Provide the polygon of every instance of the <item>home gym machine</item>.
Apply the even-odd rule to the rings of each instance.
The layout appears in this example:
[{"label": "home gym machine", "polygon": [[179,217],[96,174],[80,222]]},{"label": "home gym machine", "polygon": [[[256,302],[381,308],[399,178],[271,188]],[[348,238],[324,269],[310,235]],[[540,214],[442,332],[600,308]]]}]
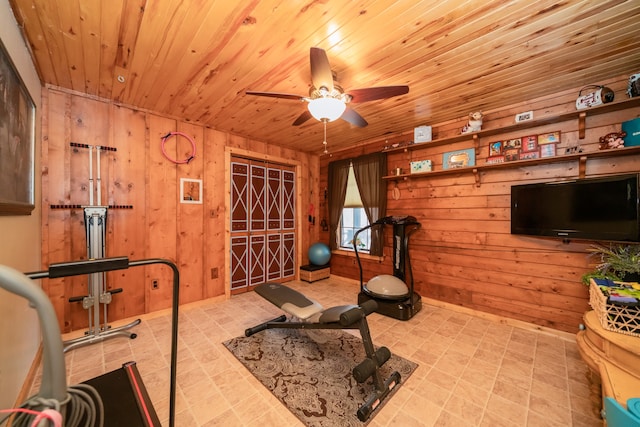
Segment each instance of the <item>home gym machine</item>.
[{"label": "home gym machine", "polygon": [[[414,291],[414,279],[410,261],[409,248],[409,239],[411,234],[420,228],[421,224],[412,216],[386,216],[359,230],[355,234],[352,240],[356,241],[360,233],[371,228],[380,227],[382,233],[386,225],[393,225],[393,275],[377,275],[364,284],[362,265],[358,254],[357,245],[353,245],[360,272],[360,292],[358,296],[358,305],[370,300],[376,301],[378,306],[377,312],[384,315],[401,320],[410,320],[422,307],[421,296]],[[411,279],[407,287],[407,275]]]},{"label": "home gym machine", "polygon": [[[71,142],[70,146],[75,149],[83,148],[88,150],[89,160],[89,205],[51,205],[50,209],[77,208],[83,208],[87,254],[87,259],[100,259],[105,258],[106,254],[105,248],[106,236],[107,212],[109,208],[131,209],[131,206],[115,205],[110,206],[102,205],[101,190],[101,151],[114,152],[118,150],[113,147],[88,145]],[[64,342],[64,351],[118,336],[123,336],[135,339],[137,334],[126,331],[142,322],[139,319],[117,328],[111,328],[108,323],[107,316],[107,306],[111,303],[113,294],[122,293],[122,288],[107,290],[106,273],[99,272],[88,275],[88,294],[81,296],[73,296],[69,298],[69,302],[81,302],[82,306],[88,313],[88,329],[83,336]],[[93,165],[93,153],[95,148],[96,158],[96,178],[94,184]]]},{"label": "home gym machine", "polygon": [[[320,330],[351,329],[359,329],[366,355],[365,359],[352,370],[353,377],[360,384],[372,377],[375,389],[367,400],[357,411],[357,416],[360,421],[366,421],[373,412],[400,382],[401,376],[396,370],[384,381],[379,369],[392,356],[387,347],[380,347],[376,350],[373,344],[367,322],[366,316],[376,310],[376,302],[371,300],[359,305],[349,305],[332,307],[326,310],[318,303],[308,298],[297,291],[279,283],[267,282],[256,287],[255,292],[284,311],[300,321],[287,321],[285,314],[274,319],[251,328],[246,329],[245,333],[247,337],[267,329],[303,329],[309,332],[316,332]],[[317,334],[308,334],[311,338],[317,341]]]},{"label": "home gym machine", "polygon": [[67,387],[64,351],[57,318],[51,302],[43,290],[30,279],[56,278],[104,272],[154,264],[165,264],[173,270],[173,287],[170,373],[169,426],[173,427],[175,422],[178,333],[179,271],[173,262],[162,259],[150,259],[131,261],[126,257],[108,258],[51,264],[49,270],[23,274],[9,267],[0,265],[0,288],[25,298],[37,312],[42,333],[42,377],[39,392],[23,403],[19,409],[4,411],[16,414],[12,425],[17,427],[55,425],[52,421],[57,417],[61,425],[67,427],[93,426],[102,427],[161,427],[159,421],[134,362],[127,362],[119,369],[89,380],[81,384]]}]

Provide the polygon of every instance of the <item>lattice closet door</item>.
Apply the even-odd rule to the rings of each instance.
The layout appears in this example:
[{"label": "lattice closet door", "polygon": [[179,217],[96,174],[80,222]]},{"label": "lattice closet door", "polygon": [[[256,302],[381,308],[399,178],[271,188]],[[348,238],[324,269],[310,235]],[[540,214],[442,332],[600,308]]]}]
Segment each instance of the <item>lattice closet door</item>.
[{"label": "lattice closet door", "polygon": [[266,281],[283,281],[292,280],[295,275],[295,243],[296,239],[295,218],[295,167],[270,163],[258,160],[233,157],[231,165],[231,192],[230,196],[231,216],[231,293],[243,292]]}]

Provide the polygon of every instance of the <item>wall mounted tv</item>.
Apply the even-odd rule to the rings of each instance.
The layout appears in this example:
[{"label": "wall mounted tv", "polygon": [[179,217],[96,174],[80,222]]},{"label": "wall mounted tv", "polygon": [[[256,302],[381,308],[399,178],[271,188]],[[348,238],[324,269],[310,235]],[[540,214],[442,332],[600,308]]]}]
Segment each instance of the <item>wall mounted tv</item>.
[{"label": "wall mounted tv", "polygon": [[565,239],[578,239],[632,242],[640,242],[640,202],[638,196],[640,174],[633,174],[573,180],[569,181],[516,185],[511,187],[511,234],[555,237]]}]

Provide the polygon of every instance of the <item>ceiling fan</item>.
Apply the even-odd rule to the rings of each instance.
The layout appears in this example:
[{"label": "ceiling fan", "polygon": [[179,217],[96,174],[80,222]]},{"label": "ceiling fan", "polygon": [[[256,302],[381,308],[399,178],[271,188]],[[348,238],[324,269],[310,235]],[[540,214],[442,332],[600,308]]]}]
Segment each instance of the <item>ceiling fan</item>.
[{"label": "ceiling fan", "polygon": [[310,63],[312,84],[308,97],[292,94],[267,92],[245,91],[249,95],[271,97],[296,100],[307,102],[308,110],[303,112],[292,124],[297,127],[313,117],[325,123],[339,118],[359,127],[364,127],[368,125],[367,121],[358,113],[346,104],[353,103],[358,103],[388,98],[405,94],[409,91],[409,86],[390,86],[356,89],[345,92],[341,86],[335,82],[326,52],[322,48],[310,47]]}]

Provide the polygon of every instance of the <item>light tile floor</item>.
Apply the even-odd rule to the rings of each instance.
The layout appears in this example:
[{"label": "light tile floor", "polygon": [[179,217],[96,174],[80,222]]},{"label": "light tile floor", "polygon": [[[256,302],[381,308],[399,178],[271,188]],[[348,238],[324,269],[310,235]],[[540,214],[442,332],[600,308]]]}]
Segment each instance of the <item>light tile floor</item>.
[{"label": "light tile floor", "polygon": [[[601,426],[602,422],[593,412],[585,365],[581,360],[574,341],[541,332],[536,332],[446,309],[426,305],[413,319],[403,322],[376,314],[369,315],[370,328],[375,345],[385,345],[394,353],[418,363],[419,367],[371,421],[370,426],[530,426]],[[221,343],[226,340],[243,334],[245,329],[283,313],[277,308],[253,292],[222,300],[210,300],[180,307],[176,418],[175,425],[181,427],[208,426],[297,426],[302,424],[241,365]],[[169,400],[169,365],[171,318],[169,310],[142,316],[143,322],[135,328],[137,339],[116,338],[73,350],[65,356],[69,384],[75,384],[119,368],[125,361],[135,361],[163,425],[168,426]],[[321,303],[326,308],[355,302],[359,286],[333,278],[313,283],[293,282],[288,284]]]}]

